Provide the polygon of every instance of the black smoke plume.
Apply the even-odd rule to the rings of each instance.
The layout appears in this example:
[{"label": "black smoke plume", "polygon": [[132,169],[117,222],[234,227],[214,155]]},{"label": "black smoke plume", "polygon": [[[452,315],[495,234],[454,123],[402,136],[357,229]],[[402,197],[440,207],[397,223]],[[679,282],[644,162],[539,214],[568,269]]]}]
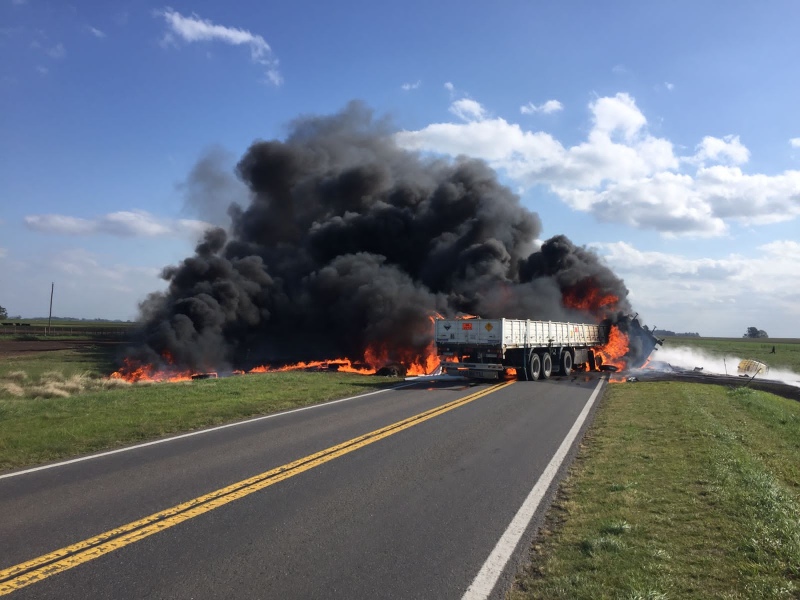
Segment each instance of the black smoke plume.
[{"label": "black smoke plume", "polygon": [[[405,361],[424,353],[432,338],[430,315],[466,313],[492,318],[500,317],[582,321],[617,320],[630,311],[625,285],[592,252],[559,235],[537,246],[541,228],[538,216],[520,204],[519,196],[498,182],[495,172],[483,162],[462,157],[451,162],[405,151],[397,146],[387,121],[374,119],[368,108],[353,102],[337,115],[297,119],[291,125],[285,141],[256,141],[239,161],[236,172],[249,191],[249,205],[229,204],[230,227],[209,230],[192,256],[162,272],[170,286],[142,302],[142,344],[131,352],[139,362],[161,364],[166,360],[188,369],[249,368],[259,364],[344,357],[360,361],[368,347],[382,351],[390,360]],[[617,303],[580,310],[564,305],[564,293],[581,293],[583,288],[618,297]]]}]

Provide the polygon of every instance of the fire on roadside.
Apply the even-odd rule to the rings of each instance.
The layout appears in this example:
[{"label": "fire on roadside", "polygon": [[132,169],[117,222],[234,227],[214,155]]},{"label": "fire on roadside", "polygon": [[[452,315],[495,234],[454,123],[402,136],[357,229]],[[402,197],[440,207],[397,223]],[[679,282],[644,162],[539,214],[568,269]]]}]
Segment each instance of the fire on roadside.
[{"label": "fire on roadside", "polygon": [[180,370],[172,367],[173,361],[171,355],[165,352],[163,356],[164,366],[160,367],[152,364],[136,364],[136,362],[128,358],[123,359],[123,366],[118,370],[109,376],[112,379],[118,379],[126,381],[130,383],[147,382],[172,382],[191,381],[194,373],[190,370]]},{"label": "fire on roadside", "polygon": [[[394,371],[411,376],[417,376],[431,374],[438,368],[441,359],[437,356],[434,343],[431,341],[422,353],[410,351],[395,351],[391,353],[385,348],[375,345],[368,346],[362,361],[353,361],[348,358],[341,358],[311,361],[305,361],[284,365],[260,365],[247,370],[234,370],[230,373],[235,375],[312,370],[324,370],[373,376],[388,365],[399,365]],[[163,367],[150,364],[139,364],[129,359],[124,359],[122,367],[109,376],[113,379],[121,379],[131,383],[146,382],[171,382],[190,381],[199,374],[190,370],[178,370],[174,368],[171,356],[166,353],[163,357]]]}]

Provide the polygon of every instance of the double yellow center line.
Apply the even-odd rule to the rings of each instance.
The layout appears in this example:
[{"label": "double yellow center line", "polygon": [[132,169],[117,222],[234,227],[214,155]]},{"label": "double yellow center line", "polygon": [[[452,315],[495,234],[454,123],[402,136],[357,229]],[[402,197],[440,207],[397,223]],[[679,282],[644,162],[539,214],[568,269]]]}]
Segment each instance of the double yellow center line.
[{"label": "double yellow center line", "polygon": [[172,527],[318,466],[471,402],[515,383],[508,381],[481,390],[475,393],[355,438],[271,470],[233,484],[146,517],[31,560],[0,571],[0,596],[7,594],[94,559]]}]

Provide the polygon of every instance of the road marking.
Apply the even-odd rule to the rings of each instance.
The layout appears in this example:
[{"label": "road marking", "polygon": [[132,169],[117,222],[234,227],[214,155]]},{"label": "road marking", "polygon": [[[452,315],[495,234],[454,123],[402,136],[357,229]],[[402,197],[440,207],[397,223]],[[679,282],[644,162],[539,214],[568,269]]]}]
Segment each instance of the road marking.
[{"label": "road marking", "polygon": [[588,416],[605,380],[601,379],[560,446],[496,545],[461,600],[483,600],[489,597],[505,567],[537,510],[549,487],[556,475],[580,430]]},{"label": "road marking", "polygon": [[0,475],[0,480],[81,462],[169,442],[247,424],[295,413],[332,405],[386,392],[413,386],[419,382],[415,381],[407,384],[401,384],[388,388],[345,398],[262,416],[186,433],[126,447],[67,460]]},{"label": "road marking", "polygon": [[334,446],[271,470],[233,484],[141,519],[25,562],[0,571],[0,597],[56,574],[138,541],[294,476],[469,403],[513,384],[513,380],[498,384]]}]

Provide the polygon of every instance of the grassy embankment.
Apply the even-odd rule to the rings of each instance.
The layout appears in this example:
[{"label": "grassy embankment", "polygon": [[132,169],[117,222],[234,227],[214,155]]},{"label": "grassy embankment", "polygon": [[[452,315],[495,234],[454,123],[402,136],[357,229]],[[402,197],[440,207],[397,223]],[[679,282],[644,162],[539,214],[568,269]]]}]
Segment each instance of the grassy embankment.
[{"label": "grassy embankment", "polygon": [[179,383],[149,384],[130,384],[110,382],[101,375],[111,372],[112,363],[109,349],[100,346],[92,348],[35,353],[4,358],[0,364],[0,471],[120,446],[177,432],[181,432],[366,392],[396,383],[400,380],[346,374],[297,372],[253,375]]},{"label": "grassy embankment", "polygon": [[[650,598],[800,598],[800,403],[746,388],[731,389],[713,385],[663,382],[610,385],[569,477],[563,483],[546,524],[532,550],[532,565],[520,575],[508,598],[515,600],[534,598]],[[697,341],[708,350],[757,358],[757,343],[747,342],[741,354],[736,340]],[[799,355],[800,344],[785,343],[771,358]],[[798,369],[791,358],[775,365]]]}]

